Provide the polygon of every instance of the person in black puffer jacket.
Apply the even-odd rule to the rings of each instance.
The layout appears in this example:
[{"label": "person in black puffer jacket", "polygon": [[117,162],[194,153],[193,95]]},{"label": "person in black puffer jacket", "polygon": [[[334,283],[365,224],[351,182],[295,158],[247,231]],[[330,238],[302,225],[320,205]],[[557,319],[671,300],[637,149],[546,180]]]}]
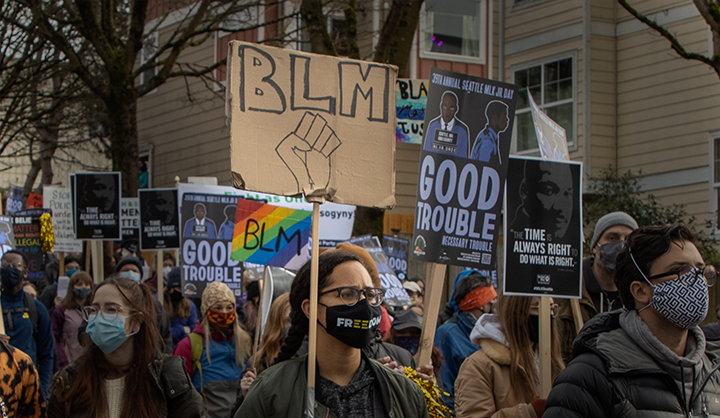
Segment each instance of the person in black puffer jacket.
[{"label": "person in black puffer jacket", "polygon": [[720,416],[720,341],[706,339],[698,324],[705,318],[708,308],[708,289],[716,280],[715,270],[706,267],[696,245],[696,235],[683,225],[641,227],[629,236],[617,258],[615,278],[625,310],[600,314],[587,323],[573,344],[574,359],[557,378],[547,400],[544,417],[663,417]]}]

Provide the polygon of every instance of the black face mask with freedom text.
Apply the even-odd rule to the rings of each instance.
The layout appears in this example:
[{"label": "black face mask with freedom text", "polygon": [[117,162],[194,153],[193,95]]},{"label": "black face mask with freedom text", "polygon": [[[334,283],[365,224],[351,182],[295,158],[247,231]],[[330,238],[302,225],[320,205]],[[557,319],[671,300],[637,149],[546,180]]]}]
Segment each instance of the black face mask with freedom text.
[{"label": "black face mask with freedom text", "polygon": [[378,306],[371,306],[366,299],[362,299],[352,306],[341,305],[329,306],[322,304],[321,305],[326,307],[326,326],[324,327],[328,334],[349,346],[360,349],[364,348],[371,342],[375,335],[375,329],[379,326],[382,314],[382,309]]}]

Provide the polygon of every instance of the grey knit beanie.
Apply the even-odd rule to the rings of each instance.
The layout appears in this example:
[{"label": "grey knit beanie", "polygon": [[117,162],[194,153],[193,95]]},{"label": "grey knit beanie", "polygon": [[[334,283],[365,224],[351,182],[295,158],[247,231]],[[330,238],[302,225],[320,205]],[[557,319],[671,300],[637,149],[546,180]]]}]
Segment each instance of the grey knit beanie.
[{"label": "grey knit beanie", "polygon": [[638,228],[637,222],[628,214],[621,211],[616,211],[602,216],[596,223],[593,236],[591,242],[591,249],[593,249],[598,242],[604,232],[611,227],[618,225],[624,225],[634,230]]}]

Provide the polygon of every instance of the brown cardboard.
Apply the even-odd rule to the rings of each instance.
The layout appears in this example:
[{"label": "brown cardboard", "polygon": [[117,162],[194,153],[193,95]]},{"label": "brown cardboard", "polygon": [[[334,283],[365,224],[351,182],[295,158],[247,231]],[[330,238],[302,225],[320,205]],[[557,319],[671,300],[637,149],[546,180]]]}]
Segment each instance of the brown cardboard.
[{"label": "brown cardboard", "polygon": [[228,84],[226,108],[230,120],[231,134],[231,162],[233,185],[238,188],[282,195],[300,195],[323,197],[329,201],[373,207],[390,208],[395,205],[395,84],[398,67],[377,63],[319,55],[243,42],[231,41],[228,52]]}]

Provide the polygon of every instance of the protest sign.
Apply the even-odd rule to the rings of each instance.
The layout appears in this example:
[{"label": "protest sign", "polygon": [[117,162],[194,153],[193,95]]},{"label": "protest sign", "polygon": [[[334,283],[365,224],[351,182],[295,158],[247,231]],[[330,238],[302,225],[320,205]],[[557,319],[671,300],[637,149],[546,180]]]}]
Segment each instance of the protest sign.
[{"label": "protest sign", "polygon": [[234,217],[235,223],[231,259],[276,267],[284,267],[297,270],[306,262],[311,223],[312,212],[280,207],[252,200],[237,198],[237,211]]},{"label": "protest sign", "polygon": [[100,240],[121,240],[120,207],[121,178],[118,172],[74,173],[74,186],[75,226],[77,239]]},{"label": "protest sign", "polygon": [[532,296],[542,295],[563,298],[581,298],[581,268],[582,246],[581,163],[552,161],[534,158],[519,158],[511,157],[509,163],[506,198],[505,257],[503,293],[509,295]]},{"label": "protest sign", "polygon": [[234,228],[234,219],[236,211],[237,198],[232,196],[222,196],[203,193],[182,193],[181,198],[182,206],[181,210],[182,218],[182,253],[184,276],[185,282],[183,288],[184,294],[189,297],[196,297],[201,295],[207,282],[221,281],[226,283],[236,296],[241,296],[243,291],[242,282],[242,266],[240,262],[231,259],[232,245],[232,235]]},{"label": "protest sign", "polygon": [[390,266],[379,240],[376,236],[365,235],[350,239],[347,242],[357,245],[367,250],[375,262],[382,288],[385,290],[385,301],[392,306],[406,306],[413,303],[410,298]]},{"label": "protest sign", "polygon": [[496,247],[500,230],[503,189],[515,110],[517,86],[448,71],[432,68],[426,113],[424,142],[420,158],[419,187],[415,217],[416,222],[412,244],[414,258],[420,260],[490,270],[496,263]]},{"label": "protest sign", "polygon": [[13,249],[15,245],[14,235],[12,223],[12,217],[6,216],[0,216],[0,256],[9,250]]},{"label": "protest sign", "polygon": [[36,208],[41,209],[43,208],[43,195],[38,194],[30,192],[28,196],[27,204],[26,205],[26,209],[32,209]]},{"label": "protest sign", "polygon": [[6,202],[6,210],[7,214],[12,215],[16,212],[22,210],[22,204],[23,188],[19,186],[9,185],[7,197]]},{"label": "protest sign", "polygon": [[427,101],[427,80],[407,79],[398,79],[396,82],[396,141],[417,144],[421,144],[423,136],[423,127],[425,116],[425,112]]},{"label": "protest sign", "polygon": [[28,259],[28,270],[27,279],[31,281],[38,281],[44,277],[44,254],[41,249],[42,244],[41,237],[40,216],[44,213],[49,213],[49,210],[43,209],[29,209],[16,212],[13,218],[13,231],[15,242],[15,250],[19,251],[25,254]]},{"label": "protest sign", "polygon": [[529,99],[534,126],[538,143],[542,158],[563,161],[569,161],[569,153],[568,149],[565,129],[553,120],[541,110],[539,109],[528,89]]},{"label": "protest sign", "polygon": [[48,209],[52,211],[52,223],[55,235],[54,251],[58,252],[77,253],[82,253],[82,241],[76,240],[73,230],[73,222],[71,192],[69,188],[57,186],[43,186],[43,208]]},{"label": "protest sign", "polygon": [[391,140],[395,131],[395,104],[394,90],[397,67],[364,61],[313,54],[232,40],[228,47],[228,83],[226,108],[231,120],[231,164],[233,185],[238,188],[282,195],[300,195],[320,197],[333,202],[385,208],[394,206],[395,173],[394,166],[395,141]]},{"label": "protest sign", "polygon": [[394,271],[399,280],[407,280],[408,262],[408,255],[409,241],[405,239],[397,237],[385,235],[383,238],[383,249],[391,269]]},{"label": "protest sign", "polygon": [[138,191],[139,195],[141,220],[140,241],[141,250],[175,249],[180,247],[179,219],[178,212],[177,189],[145,189]]},{"label": "protest sign", "polygon": [[295,273],[286,269],[278,267],[267,267],[264,271],[264,276],[263,280],[262,293],[260,300],[260,329],[255,332],[261,336],[267,322],[272,304],[275,299],[283,293],[290,292],[292,283],[295,277]]},{"label": "protest sign", "polygon": [[123,198],[121,200],[121,211],[120,218],[122,230],[122,240],[134,240],[139,241],[140,229],[140,219],[139,198]]},{"label": "protest sign", "polygon": [[[319,240],[321,248],[325,245],[329,248],[334,248],[337,243],[344,242],[352,236],[355,218],[356,206],[327,202],[320,205]],[[270,194],[241,190],[225,186],[215,186],[188,184],[179,184],[178,189],[178,195],[181,196],[185,193],[204,193],[216,195],[240,197],[268,203],[272,205],[308,211],[312,211],[312,204],[301,197],[281,196]]]}]

